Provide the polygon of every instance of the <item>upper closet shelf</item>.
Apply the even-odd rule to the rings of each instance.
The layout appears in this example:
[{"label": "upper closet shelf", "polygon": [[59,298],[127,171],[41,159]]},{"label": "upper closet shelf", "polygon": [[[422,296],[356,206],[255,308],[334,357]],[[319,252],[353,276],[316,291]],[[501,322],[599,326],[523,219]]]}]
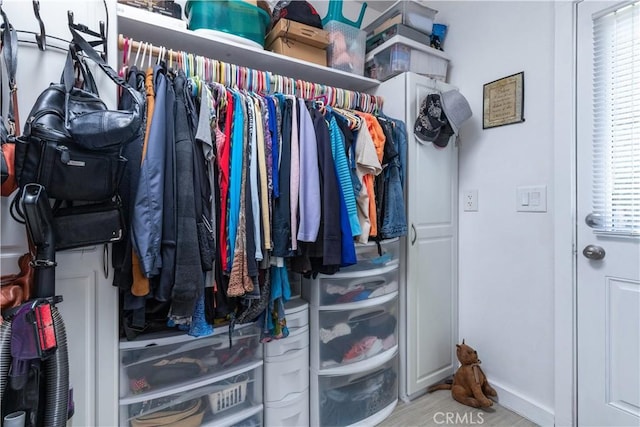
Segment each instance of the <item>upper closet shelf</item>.
[{"label": "upper closet shelf", "polygon": [[379,81],[339,70],[288,57],[268,51],[255,48],[229,40],[212,38],[189,30],[168,28],[157,22],[141,19],[132,6],[117,4],[118,20],[118,33],[138,41],[148,42],[156,46],[163,46],[168,49],[180,50],[194,54],[263,71],[267,71],[289,77],[355,91],[369,92],[379,85]]}]

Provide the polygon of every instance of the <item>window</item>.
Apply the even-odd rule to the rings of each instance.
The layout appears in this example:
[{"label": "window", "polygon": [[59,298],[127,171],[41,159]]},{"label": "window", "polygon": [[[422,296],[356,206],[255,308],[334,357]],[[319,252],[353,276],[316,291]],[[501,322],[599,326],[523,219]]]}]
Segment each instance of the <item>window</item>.
[{"label": "window", "polygon": [[636,2],[594,17],[594,100],[593,159],[594,163],[593,202],[593,211],[597,220],[595,231],[600,233],[640,236],[640,2]]}]

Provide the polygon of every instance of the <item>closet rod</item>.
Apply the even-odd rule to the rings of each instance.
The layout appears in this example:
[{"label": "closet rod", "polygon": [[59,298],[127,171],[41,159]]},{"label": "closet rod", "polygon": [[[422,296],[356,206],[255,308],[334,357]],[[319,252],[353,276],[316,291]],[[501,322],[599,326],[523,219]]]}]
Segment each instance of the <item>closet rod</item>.
[{"label": "closet rod", "polygon": [[[147,42],[141,41],[136,41],[119,34],[118,39],[118,49],[125,54],[122,59],[125,66],[135,56],[135,62],[139,60],[141,54],[145,61],[141,61],[141,66],[152,57],[162,57],[170,61],[174,61],[186,71],[185,59],[192,63],[188,73],[188,78],[197,75],[206,81],[219,83],[229,87],[237,86],[242,89],[246,89],[258,92],[291,94],[309,100],[324,100],[327,105],[349,109],[358,109],[365,112],[381,112],[383,105],[384,99],[378,96],[291,78],[266,71],[257,70],[195,55],[182,51],[168,49],[162,46],[154,46]],[[199,74],[206,62],[209,73],[208,78]]]}]

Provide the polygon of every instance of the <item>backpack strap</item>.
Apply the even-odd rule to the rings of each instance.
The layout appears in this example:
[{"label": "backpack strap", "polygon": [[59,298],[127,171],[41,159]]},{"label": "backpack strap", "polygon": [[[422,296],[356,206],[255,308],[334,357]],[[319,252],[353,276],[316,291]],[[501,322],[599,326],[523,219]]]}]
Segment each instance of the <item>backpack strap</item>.
[{"label": "backpack strap", "polygon": [[17,62],[17,52],[18,48],[17,43],[17,34],[15,28],[11,25],[5,12],[0,7],[0,13],[4,22],[4,29],[2,32],[2,56],[7,69],[10,95],[9,98],[9,108],[7,120],[8,124],[8,134],[11,136],[18,136],[20,133],[20,125],[18,109],[17,86],[16,82]]}]

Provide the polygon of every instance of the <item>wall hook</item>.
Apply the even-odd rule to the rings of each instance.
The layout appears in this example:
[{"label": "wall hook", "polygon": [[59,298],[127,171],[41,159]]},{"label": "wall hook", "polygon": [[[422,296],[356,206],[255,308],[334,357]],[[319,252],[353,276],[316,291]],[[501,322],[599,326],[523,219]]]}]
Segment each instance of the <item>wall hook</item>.
[{"label": "wall hook", "polygon": [[106,61],[107,59],[107,40],[106,27],[104,22],[102,21],[99,22],[100,31],[99,33],[90,29],[89,27],[83,24],[79,23],[74,23],[74,14],[72,10],[68,10],[68,23],[69,27],[74,29],[77,31],[96,37],[100,39],[99,41],[90,41],[89,44],[94,47],[102,45],[102,52],[100,52],[101,57]]},{"label": "wall hook", "polygon": [[40,30],[40,34],[35,34],[36,41],[38,46],[41,51],[46,51],[46,32],[44,23],[40,15],[40,5],[39,0],[33,0],[32,3],[35,16],[39,24]]}]

